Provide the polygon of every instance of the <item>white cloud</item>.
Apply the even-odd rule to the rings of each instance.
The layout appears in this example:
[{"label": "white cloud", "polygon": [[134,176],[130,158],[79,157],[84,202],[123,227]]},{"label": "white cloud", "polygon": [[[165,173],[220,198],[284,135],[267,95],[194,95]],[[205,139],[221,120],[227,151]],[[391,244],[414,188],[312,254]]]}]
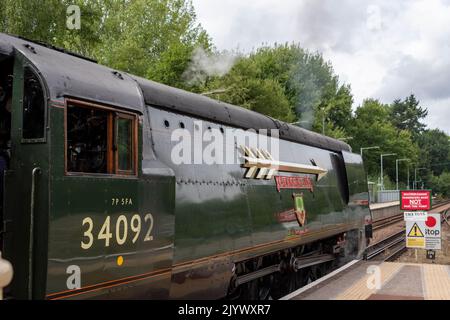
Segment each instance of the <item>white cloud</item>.
[{"label": "white cloud", "polygon": [[212,37],[215,44],[220,50],[239,48],[247,52],[265,43],[299,42],[303,46],[311,50],[320,50],[333,65],[341,80],[351,84],[355,99],[355,106],[368,97],[378,98],[385,102],[390,102],[395,98],[404,98],[412,92],[418,96],[423,106],[429,107],[429,116],[426,120],[430,127],[450,131],[450,109],[450,0],[402,0],[398,1],[382,0],[371,1],[345,0],[245,0],[193,0],[199,20]]}]

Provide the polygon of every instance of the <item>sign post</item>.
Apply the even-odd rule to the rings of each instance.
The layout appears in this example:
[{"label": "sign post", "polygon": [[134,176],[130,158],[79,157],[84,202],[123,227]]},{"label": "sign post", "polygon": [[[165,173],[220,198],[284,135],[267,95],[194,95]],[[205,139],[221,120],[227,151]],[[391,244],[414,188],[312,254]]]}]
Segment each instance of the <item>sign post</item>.
[{"label": "sign post", "polygon": [[415,248],[417,254],[417,249],[427,249],[430,257],[431,257],[434,250],[441,250],[441,227],[440,214],[432,213],[434,214],[428,213],[432,206],[431,190],[400,190],[401,210],[404,210],[404,219],[406,223],[406,246],[409,248]]}]

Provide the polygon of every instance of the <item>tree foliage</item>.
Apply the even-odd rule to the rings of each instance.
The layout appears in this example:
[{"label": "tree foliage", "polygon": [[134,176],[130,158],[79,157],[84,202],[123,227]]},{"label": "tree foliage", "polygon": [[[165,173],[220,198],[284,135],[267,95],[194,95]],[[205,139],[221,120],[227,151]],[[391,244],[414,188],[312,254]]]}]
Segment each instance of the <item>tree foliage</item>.
[{"label": "tree foliage", "polygon": [[[419,155],[419,147],[413,142],[410,131],[404,130],[399,130],[393,126],[389,120],[390,106],[373,99],[367,99],[362,104],[355,112],[354,124],[351,131],[354,138],[351,143],[356,152],[364,147],[379,146],[380,150],[372,150],[364,154],[366,170],[371,174],[380,174],[380,154],[396,153],[396,156],[386,157],[384,161],[386,173],[392,178],[396,177],[395,168],[395,159],[409,158],[411,163],[417,162]],[[404,175],[406,174],[405,165],[403,165],[400,172]]]},{"label": "tree foliage", "polygon": [[427,129],[418,138],[418,143],[422,153],[419,166],[429,168],[434,175],[440,175],[446,170],[450,170],[450,145],[449,138],[446,133],[440,130],[436,129],[431,130]]},{"label": "tree foliage", "polygon": [[[188,64],[193,50],[199,46],[207,50],[211,49],[210,38],[196,21],[196,16],[190,0],[95,0],[91,1],[79,0],[2,0],[2,10],[0,14],[0,31],[18,35],[62,47],[93,58],[108,66],[178,87],[183,87],[182,75]],[[67,8],[71,5],[78,5],[81,10],[81,29],[68,30],[66,23],[68,17]]]},{"label": "tree foliage", "polygon": [[393,125],[399,130],[409,130],[416,139],[422,132],[427,126],[420,121],[427,116],[428,112],[427,110],[419,106],[419,102],[413,93],[402,101],[398,99],[394,101],[390,109],[390,118]]},{"label": "tree foliage", "polygon": [[[296,44],[284,44],[271,47],[264,46],[249,54],[241,57],[228,74],[220,78],[211,79],[204,86],[209,90],[226,89],[226,92],[220,95],[220,99],[228,102],[237,104],[272,116],[290,122],[298,122],[304,126],[322,132],[322,123],[316,115],[320,113],[328,114],[326,123],[329,135],[345,135],[345,122],[351,119],[352,96],[348,85],[340,85],[330,63],[324,60],[321,54],[308,52]],[[256,94],[266,98],[258,98]]]},{"label": "tree foliage", "polygon": [[[395,159],[408,158],[411,171],[418,167],[429,168],[425,181],[445,194],[445,184],[449,185],[450,157],[449,137],[443,131],[427,129],[423,121],[428,112],[414,95],[385,104],[375,99],[368,99],[352,112],[353,98],[350,84],[341,83],[330,62],[326,61],[320,53],[307,51],[298,44],[276,44],[272,46],[263,46],[248,54],[232,51],[234,65],[222,74],[213,74],[199,69],[201,81],[191,81],[186,75],[195,59],[195,53],[200,49],[208,55],[215,55],[220,64],[220,55],[215,49],[207,33],[197,21],[195,12],[190,0],[0,0],[0,31],[13,34],[59,46],[93,58],[108,66],[173,86],[200,93],[268,115],[349,142],[356,153],[363,147],[380,146],[380,150],[372,150],[364,154],[366,169],[373,179],[380,175],[380,153],[397,153],[395,157],[385,157],[386,181],[395,181]],[[71,30],[66,27],[68,5],[78,5],[81,10],[81,30]],[[407,164],[401,162],[400,175],[405,182]]]}]

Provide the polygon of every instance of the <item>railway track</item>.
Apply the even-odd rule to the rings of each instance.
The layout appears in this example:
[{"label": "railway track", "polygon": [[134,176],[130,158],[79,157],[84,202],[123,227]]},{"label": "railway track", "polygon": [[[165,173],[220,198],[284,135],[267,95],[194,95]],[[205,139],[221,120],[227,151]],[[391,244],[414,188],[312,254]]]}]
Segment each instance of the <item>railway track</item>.
[{"label": "railway track", "polygon": [[[393,234],[382,240],[367,247],[364,257],[365,260],[379,260],[388,261],[393,260],[406,250],[405,237],[405,229],[402,230]],[[390,217],[381,219],[374,221],[373,225],[374,225],[373,229],[375,230],[385,228],[398,222],[403,221],[403,213]],[[438,201],[433,207],[433,210],[436,210],[449,204],[450,200]]]}]

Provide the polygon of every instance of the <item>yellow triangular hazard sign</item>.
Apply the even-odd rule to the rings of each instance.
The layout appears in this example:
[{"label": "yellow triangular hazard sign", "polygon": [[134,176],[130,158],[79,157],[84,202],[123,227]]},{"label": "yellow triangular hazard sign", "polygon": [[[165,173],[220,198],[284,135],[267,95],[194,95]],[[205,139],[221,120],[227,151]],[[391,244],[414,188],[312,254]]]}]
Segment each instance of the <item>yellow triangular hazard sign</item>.
[{"label": "yellow triangular hazard sign", "polygon": [[410,230],[408,234],[408,237],[424,237],[424,235],[417,223],[414,223],[414,224]]}]

